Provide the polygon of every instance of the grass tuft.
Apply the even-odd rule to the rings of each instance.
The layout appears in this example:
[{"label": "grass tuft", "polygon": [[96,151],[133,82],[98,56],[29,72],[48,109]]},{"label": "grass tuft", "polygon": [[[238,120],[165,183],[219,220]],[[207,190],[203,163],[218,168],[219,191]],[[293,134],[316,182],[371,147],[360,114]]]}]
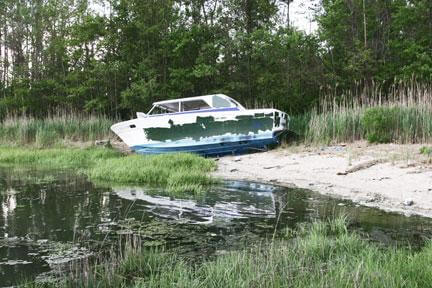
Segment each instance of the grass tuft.
[{"label": "grass tuft", "polygon": [[167,192],[175,195],[184,192],[189,192],[193,194],[199,194],[203,192],[208,185],[212,184],[215,180],[207,175],[217,167],[213,160],[207,159],[191,154],[163,154],[165,155],[148,156],[138,155],[116,158],[100,161],[90,168],[87,173],[90,179],[101,181],[113,182],[125,184],[137,184],[142,183],[163,185],[167,188]]}]

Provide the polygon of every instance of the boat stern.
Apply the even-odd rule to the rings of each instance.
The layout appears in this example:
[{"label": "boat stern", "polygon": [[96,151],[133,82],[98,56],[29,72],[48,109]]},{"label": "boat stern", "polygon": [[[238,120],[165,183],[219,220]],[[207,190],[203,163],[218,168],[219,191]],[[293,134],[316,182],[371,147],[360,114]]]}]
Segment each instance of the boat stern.
[{"label": "boat stern", "polygon": [[290,119],[287,113],[284,112],[279,110],[275,110],[274,122],[274,128],[276,128],[280,130],[288,130],[289,128],[289,121]]}]

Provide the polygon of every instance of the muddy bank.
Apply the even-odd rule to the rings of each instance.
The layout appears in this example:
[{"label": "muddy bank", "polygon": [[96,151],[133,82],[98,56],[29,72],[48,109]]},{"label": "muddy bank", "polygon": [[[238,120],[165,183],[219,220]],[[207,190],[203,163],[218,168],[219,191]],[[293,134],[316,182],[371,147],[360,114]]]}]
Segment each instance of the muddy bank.
[{"label": "muddy bank", "polygon": [[329,195],[351,200],[360,204],[389,211],[399,212],[408,215],[420,215],[432,218],[432,168],[430,157],[420,154],[421,145],[397,145],[393,144],[379,145],[369,145],[363,142],[353,144],[325,147],[312,147],[298,146],[278,149],[267,152],[238,156],[225,157],[218,159],[218,169],[213,175],[227,179],[239,179],[273,183],[285,186],[293,186],[310,189],[322,194]]}]

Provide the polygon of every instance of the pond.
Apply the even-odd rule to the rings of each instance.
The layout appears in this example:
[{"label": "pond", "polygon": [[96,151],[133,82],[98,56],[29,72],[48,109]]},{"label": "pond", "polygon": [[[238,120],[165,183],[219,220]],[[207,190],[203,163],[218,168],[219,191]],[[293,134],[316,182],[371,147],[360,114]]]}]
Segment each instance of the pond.
[{"label": "pond", "polygon": [[225,181],[213,187],[206,194],[195,199],[184,199],[169,197],[160,189],[149,187],[115,187],[89,182],[85,176],[71,171],[57,171],[3,167],[0,172],[0,288],[14,285],[25,279],[45,279],[67,268],[75,261],[91,257],[107,246],[115,245],[122,235],[139,234],[143,245],[169,247],[192,258],[211,257],[228,250],[240,249],[248,244],[269,238],[288,227],[293,228],[300,223],[333,217],[340,214],[346,214],[352,222],[351,229],[355,229],[368,239],[387,245],[402,245],[421,246],[432,234],[432,226],[428,218],[409,217],[360,206],[348,201],[343,201],[319,195],[307,190],[287,188],[251,182],[235,181]]}]

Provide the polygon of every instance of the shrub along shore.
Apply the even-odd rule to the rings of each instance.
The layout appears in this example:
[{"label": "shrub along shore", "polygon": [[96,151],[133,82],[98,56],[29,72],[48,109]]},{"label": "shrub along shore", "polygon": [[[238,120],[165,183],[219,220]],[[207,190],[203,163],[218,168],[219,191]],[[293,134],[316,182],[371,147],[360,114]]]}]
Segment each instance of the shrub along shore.
[{"label": "shrub along shore", "polygon": [[77,148],[56,148],[40,149],[28,147],[0,147],[0,164],[7,165],[32,165],[52,169],[77,169],[87,175],[92,180],[107,182],[114,184],[138,184],[157,185],[165,188],[167,193],[179,195],[195,194],[201,194],[208,186],[216,181],[208,174],[216,168],[215,161],[190,154],[171,154],[151,156],[132,155],[126,156],[110,148],[98,148],[92,147],[83,149]]},{"label": "shrub along shore", "polygon": [[[28,283],[25,287],[79,287],[225,287],[373,287],[430,287],[432,279],[432,270],[428,268],[432,265],[432,246],[430,242],[420,251],[390,247],[382,248],[364,241],[356,233],[348,232],[346,220],[341,217],[334,220],[303,225],[294,230],[287,230],[281,238],[253,246],[240,251],[235,251],[201,263],[192,264],[169,251],[144,250],[140,245],[128,245],[122,255],[114,256],[80,274],[75,274],[61,283],[43,285]],[[140,243],[134,239],[133,243]]]}]

